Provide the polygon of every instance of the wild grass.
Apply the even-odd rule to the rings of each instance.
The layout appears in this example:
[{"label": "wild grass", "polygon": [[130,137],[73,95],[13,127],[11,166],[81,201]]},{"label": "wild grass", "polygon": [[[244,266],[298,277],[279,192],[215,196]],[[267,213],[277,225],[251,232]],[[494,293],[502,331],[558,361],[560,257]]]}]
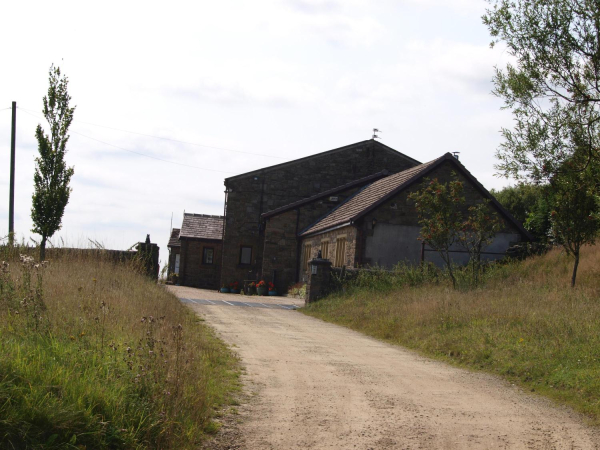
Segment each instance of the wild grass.
[{"label": "wild grass", "polygon": [[496,373],[527,388],[569,405],[590,417],[594,423],[600,424],[600,245],[582,249],[578,286],[570,288],[572,260],[559,250],[520,262],[497,266],[487,271],[485,284],[475,289],[455,289],[442,277],[432,277],[421,282],[410,283],[398,276],[395,287],[389,280],[394,274],[387,274],[387,282],[352,283],[345,292],[334,294],[301,310],[306,314],[349,327],[380,339],[411,348],[428,355],[470,368]]},{"label": "wild grass", "polygon": [[226,346],[170,293],[140,273],[135,264],[116,264],[107,258],[69,254],[40,266],[28,257],[19,259],[5,247],[0,249],[0,260],[5,260],[0,269],[0,447],[10,449],[33,448],[55,449],[62,448],[191,448],[219,427],[212,419],[217,408],[231,400],[232,393],[240,387],[238,362]]}]

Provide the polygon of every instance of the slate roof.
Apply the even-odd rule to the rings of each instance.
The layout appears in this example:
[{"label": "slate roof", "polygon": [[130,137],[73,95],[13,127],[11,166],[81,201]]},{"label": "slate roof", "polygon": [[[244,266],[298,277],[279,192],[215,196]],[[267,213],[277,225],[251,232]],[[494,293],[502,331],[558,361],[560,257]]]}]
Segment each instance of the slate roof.
[{"label": "slate roof", "polygon": [[414,167],[378,180],[367,186],[316,223],[311,226],[301,233],[301,235],[306,235],[344,224],[350,224],[361,213],[365,210],[379,203],[384,199],[393,194],[401,187],[408,182],[418,177],[429,168],[444,157],[434,160]]},{"label": "slate roof", "polygon": [[171,232],[171,235],[168,243],[168,247],[180,247],[180,245],[181,245],[179,240],[180,230],[179,228],[173,228]]},{"label": "slate roof", "polygon": [[180,233],[180,239],[199,239],[222,240],[223,234],[223,228],[224,220],[223,216],[197,214],[189,213],[184,213],[184,217]]},{"label": "slate roof", "polygon": [[300,233],[301,236],[318,233],[330,229],[341,226],[349,225],[378,206],[382,203],[419,180],[440,165],[445,161],[451,161],[457,171],[462,173],[483,196],[489,199],[499,212],[503,215],[529,240],[533,240],[532,236],[481,184],[453,155],[447,153],[441,157],[431,161],[373,182],[360,191],[333,210],[327,215]]},{"label": "slate roof", "polygon": [[323,156],[355,148],[360,148],[369,145],[376,146],[401,157],[410,162],[416,164],[420,164],[420,162],[378,141],[372,139],[363,141],[330,150],[279,164],[236,175],[225,179],[225,185],[227,185],[228,181],[249,176],[254,175],[289,166],[292,166],[305,161],[318,158]]},{"label": "slate roof", "polygon": [[373,174],[331,189],[325,191],[304,199],[299,200],[290,204],[286,205],[280,207],[262,214],[261,218],[267,218],[281,213],[312,202],[358,186],[366,184],[370,182],[389,175],[389,171],[383,169],[383,171]]}]

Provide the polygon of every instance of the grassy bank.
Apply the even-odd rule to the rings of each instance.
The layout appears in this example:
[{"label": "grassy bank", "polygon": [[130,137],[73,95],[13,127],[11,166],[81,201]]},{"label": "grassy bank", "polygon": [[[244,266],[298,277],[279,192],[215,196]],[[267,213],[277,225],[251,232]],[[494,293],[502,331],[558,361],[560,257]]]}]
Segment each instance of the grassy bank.
[{"label": "grassy bank", "polygon": [[301,310],[306,314],[349,327],[374,337],[417,350],[425,354],[467,367],[499,374],[532,390],[570,405],[589,416],[596,424],[600,424],[600,246],[583,248],[577,288],[573,289],[568,286],[573,262],[558,250],[526,261],[495,268],[489,275],[485,286],[475,290],[453,290],[444,279],[413,282],[405,276],[397,277],[397,284],[388,277],[373,276],[369,283],[361,282],[349,287],[345,293],[333,295]]},{"label": "grassy bank", "polygon": [[0,260],[9,260],[0,269],[0,448],[191,448],[218,427],[211,419],[219,406],[227,403],[238,386],[239,369],[235,358],[222,342],[171,294],[129,266],[71,256],[40,266],[29,260],[10,257],[5,248]]}]

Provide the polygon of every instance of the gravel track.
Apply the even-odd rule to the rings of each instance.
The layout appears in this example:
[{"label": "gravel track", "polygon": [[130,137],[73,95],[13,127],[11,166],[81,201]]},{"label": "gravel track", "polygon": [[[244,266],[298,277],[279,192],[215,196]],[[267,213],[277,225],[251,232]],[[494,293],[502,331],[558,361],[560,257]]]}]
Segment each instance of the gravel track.
[{"label": "gravel track", "polygon": [[[189,303],[189,307],[203,317],[238,353],[246,370],[244,381],[251,398],[240,407],[239,420],[225,427],[221,437],[214,442],[215,448],[250,449],[580,449],[600,449],[600,435],[597,429],[585,426],[579,415],[566,408],[556,407],[549,401],[527,393],[493,376],[461,370],[420,356],[408,350],[381,342],[353,331],[306,316],[291,310],[203,305]],[[186,288],[171,288],[180,298],[221,299],[222,294]],[[254,297],[244,297],[244,302],[251,302]]]}]

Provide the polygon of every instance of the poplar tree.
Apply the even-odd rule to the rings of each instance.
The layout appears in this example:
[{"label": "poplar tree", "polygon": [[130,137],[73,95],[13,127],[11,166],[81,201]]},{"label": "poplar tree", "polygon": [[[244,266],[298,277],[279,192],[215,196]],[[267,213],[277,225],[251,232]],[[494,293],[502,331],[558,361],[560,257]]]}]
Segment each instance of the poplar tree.
[{"label": "poplar tree", "polygon": [[60,73],[60,68],[52,65],[49,71],[49,83],[48,94],[43,99],[43,114],[50,127],[50,135],[46,134],[39,123],[35,133],[38,144],[39,155],[36,159],[36,166],[34,176],[34,192],[32,198],[32,204],[31,215],[34,226],[32,232],[41,235],[40,252],[40,259],[45,260],[45,249],[48,238],[52,237],[61,227],[62,218],[72,190],[69,186],[70,180],[74,172],[73,167],[67,167],[65,160],[66,146],[69,139],[68,130],[72,122],[75,108],[69,106],[71,98],[68,93],[68,79]]}]

